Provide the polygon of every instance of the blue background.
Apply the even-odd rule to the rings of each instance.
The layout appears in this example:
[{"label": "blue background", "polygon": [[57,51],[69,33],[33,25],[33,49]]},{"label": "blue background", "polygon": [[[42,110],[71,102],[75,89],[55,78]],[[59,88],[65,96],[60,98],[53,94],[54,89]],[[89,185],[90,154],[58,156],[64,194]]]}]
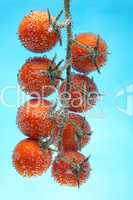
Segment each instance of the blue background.
[{"label": "blue background", "polygon": [[[4,99],[9,103],[15,106],[7,107],[2,100],[3,88],[10,86],[16,87],[17,83],[17,74],[19,69],[26,59],[35,55],[22,47],[19,41],[16,33],[21,19],[31,10],[45,10],[49,7],[53,15],[56,15],[63,6],[62,0],[30,0],[26,1],[20,0],[6,0],[0,2],[0,81],[0,169],[0,199],[10,200],[37,199],[46,199],[50,200],[54,199],[63,200],[81,199],[106,200],[129,200],[133,195],[132,191],[133,185],[133,115],[130,116],[118,111],[116,104],[123,108],[126,107],[128,94],[116,98],[116,94],[123,88],[125,92],[128,85],[133,84],[133,29],[132,25],[133,15],[133,0],[122,1],[110,0],[72,0],[72,12],[74,20],[74,33],[85,32],[90,32],[99,33],[107,43],[110,54],[106,67],[102,70],[102,74],[93,73],[95,80],[99,87],[99,89],[105,93],[103,100],[94,111],[86,114],[94,132],[90,145],[83,150],[83,153],[92,155],[90,162],[93,170],[89,181],[79,189],[75,189],[62,187],[53,181],[50,171],[45,175],[41,177],[28,180],[18,175],[12,165],[11,158],[13,149],[18,142],[25,137],[19,131],[16,125],[17,100],[21,105],[15,89],[9,89],[4,92]],[[56,51],[59,59],[65,56],[65,41],[62,49],[58,46],[46,55],[52,57]]]}]

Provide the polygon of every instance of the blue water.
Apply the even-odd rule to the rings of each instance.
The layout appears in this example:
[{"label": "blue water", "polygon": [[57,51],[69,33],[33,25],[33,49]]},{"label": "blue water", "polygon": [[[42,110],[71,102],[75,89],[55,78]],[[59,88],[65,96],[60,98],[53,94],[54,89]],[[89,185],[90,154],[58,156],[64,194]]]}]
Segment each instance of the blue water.
[{"label": "blue water", "polygon": [[[96,109],[86,114],[94,132],[90,145],[83,150],[84,155],[92,155],[90,162],[93,169],[89,181],[79,189],[75,189],[62,187],[53,181],[50,171],[45,175],[41,177],[28,180],[23,178],[18,175],[12,166],[11,158],[13,149],[18,142],[24,138],[16,126],[15,119],[16,121],[17,103],[18,98],[15,87],[17,86],[17,74],[19,69],[26,59],[35,55],[22,47],[16,35],[19,23],[23,17],[31,10],[45,10],[49,7],[53,15],[56,15],[63,5],[62,0],[31,0],[25,1],[9,0],[1,1],[0,0],[0,66],[0,131],[1,135],[0,142],[0,199],[10,200],[39,199],[78,200],[82,199],[105,200],[130,200],[133,195],[132,191],[133,185],[133,161],[132,157],[133,153],[133,91],[132,87],[133,83],[133,29],[132,25],[133,13],[133,1],[129,0],[116,1],[114,0],[72,0],[72,13],[74,20],[74,33],[85,32],[90,32],[99,33],[103,38],[107,42],[110,54],[106,66],[102,71],[101,75],[92,73],[99,88],[105,95],[102,102],[98,104]],[[47,54],[50,58],[57,52],[60,60],[65,54],[65,46],[65,41],[62,49],[58,46]]]}]

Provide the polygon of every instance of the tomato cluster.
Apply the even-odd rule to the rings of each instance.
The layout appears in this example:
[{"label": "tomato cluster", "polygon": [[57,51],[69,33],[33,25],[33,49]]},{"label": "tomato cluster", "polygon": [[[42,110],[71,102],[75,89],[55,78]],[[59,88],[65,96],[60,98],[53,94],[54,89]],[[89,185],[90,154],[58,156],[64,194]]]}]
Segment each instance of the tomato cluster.
[{"label": "tomato cluster", "polygon": [[[70,88],[67,92],[67,77],[63,78],[62,74],[63,70],[60,66],[62,65],[62,61],[56,64],[55,56],[53,59],[49,59],[45,56],[41,57],[35,57],[27,60],[20,70],[18,76],[20,87],[33,98],[19,108],[17,116],[17,124],[22,133],[26,135],[28,138],[20,142],[16,147],[13,153],[13,164],[20,175],[28,177],[42,175],[50,166],[52,163],[52,175],[56,181],[62,185],[75,186],[79,186],[88,179],[91,169],[89,162],[89,158],[80,153],[83,147],[89,143],[92,131],[88,121],[80,114],[91,109],[95,106],[99,96],[98,89],[93,79],[86,75],[96,70],[100,73],[100,68],[105,64],[107,56],[107,48],[105,43],[99,35],[88,33],[78,34],[72,41],[71,46],[71,53],[72,57],[71,62],[74,71],[71,75]],[[38,53],[42,53],[47,52],[55,46],[61,39],[61,29],[58,23],[58,17],[51,16],[49,12],[45,12],[35,11],[37,12],[32,12],[23,19],[19,27],[19,38],[24,47],[33,52]],[[58,91],[58,96],[61,103],[60,107],[45,99],[56,91]],[[57,152],[57,156],[53,156],[54,152]],[[67,70],[67,66],[63,68]]]}]

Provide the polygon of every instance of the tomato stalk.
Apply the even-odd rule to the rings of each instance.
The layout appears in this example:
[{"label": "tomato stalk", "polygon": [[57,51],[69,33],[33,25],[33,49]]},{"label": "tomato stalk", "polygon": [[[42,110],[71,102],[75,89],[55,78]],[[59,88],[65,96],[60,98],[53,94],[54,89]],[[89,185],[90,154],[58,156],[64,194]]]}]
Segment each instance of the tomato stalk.
[{"label": "tomato stalk", "polygon": [[67,83],[66,92],[68,92],[69,94],[71,87],[71,75],[72,59],[71,46],[73,37],[72,32],[72,19],[71,12],[70,8],[71,0],[64,0],[64,4],[65,16],[66,20],[69,19],[71,19],[71,21],[66,28],[67,34],[67,46],[66,59],[66,63],[68,67],[67,68],[66,77],[67,75],[66,79],[67,77]]}]

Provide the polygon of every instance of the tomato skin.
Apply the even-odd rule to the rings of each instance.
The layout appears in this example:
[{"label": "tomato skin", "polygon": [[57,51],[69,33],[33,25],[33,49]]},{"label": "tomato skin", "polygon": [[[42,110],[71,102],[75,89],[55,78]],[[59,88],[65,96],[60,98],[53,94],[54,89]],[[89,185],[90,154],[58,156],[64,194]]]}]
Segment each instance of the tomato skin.
[{"label": "tomato skin", "polygon": [[[71,76],[71,89],[69,93],[69,97],[68,99],[69,103],[69,107],[67,108],[71,111],[76,112],[84,112],[89,110],[95,106],[97,99],[99,94],[96,86],[93,80],[88,77],[84,75],[78,74]],[[62,103],[64,98],[63,94],[64,95],[66,91],[66,84],[67,86],[66,79],[62,84],[59,90],[59,96],[61,100]]]},{"label": "tomato skin", "polygon": [[36,57],[26,61],[26,62],[22,67],[19,72],[18,76],[18,80],[19,84],[23,91],[30,95],[34,97],[43,98],[41,97],[46,97],[50,95],[56,91],[56,87],[57,87],[59,83],[59,79],[56,78],[56,74],[58,76],[60,76],[59,72],[55,70],[54,72],[55,76],[53,79],[54,80],[51,80],[48,74],[50,73],[49,68],[50,65],[53,69],[57,66],[56,65],[55,63],[51,63],[53,62],[47,58]]},{"label": "tomato skin", "polygon": [[[77,114],[69,114],[69,117],[67,121],[65,122],[63,131],[62,136],[62,142],[60,146],[58,143],[58,136],[60,132],[60,128],[57,126],[55,127],[54,132],[54,143],[57,147],[58,145],[58,147],[60,151],[62,147],[64,152],[69,151],[76,151],[80,150],[85,146],[89,143],[90,139],[91,128],[88,122],[81,116]],[[80,131],[82,135],[80,140],[78,141],[77,135],[78,134],[76,133]],[[79,148],[80,146],[80,149]]]},{"label": "tomato skin", "polygon": [[[71,47],[72,53],[72,64],[73,68],[79,72],[83,73],[87,73],[95,71],[100,69],[106,63],[107,55],[107,47],[105,42],[100,38],[99,40],[99,44],[97,50],[98,56],[97,54],[96,59],[97,67],[96,64],[94,62],[93,58],[92,60],[92,55],[89,51],[84,48],[80,46],[76,43],[73,43]],[[97,38],[98,40],[97,35],[90,33],[84,33],[76,36],[75,40],[80,44],[86,47],[86,48],[89,47],[94,50],[95,46],[96,48]]]},{"label": "tomato skin", "polygon": [[45,138],[49,137],[53,128],[55,124],[54,120],[49,116],[49,114],[53,108],[52,105],[52,103],[46,100],[42,100],[32,99],[19,108],[17,116],[17,124],[22,133],[29,137],[33,139]]},{"label": "tomato skin", "polygon": [[[54,31],[49,31],[50,26],[48,18],[48,14],[47,12],[35,11],[36,12],[31,12],[29,15],[25,16],[21,23],[20,24],[18,34],[19,34],[19,38],[24,47],[33,52],[38,53],[42,53],[46,52],[50,50],[56,45],[59,40],[58,34]],[[52,21],[56,18],[52,17]]]},{"label": "tomato skin", "polygon": [[50,149],[43,150],[40,146],[38,141],[34,140],[28,138],[22,141],[18,144],[17,145],[13,153],[12,160],[13,160],[13,164],[18,173],[23,176],[29,177],[36,176],[40,176],[45,172],[46,172],[49,167],[51,163],[52,158],[52,154]]},{"label": "tomato skin", "polygon": [[[58,155],[57,157],[53,163],[52,170],[52,175],[56,182],[57,181],[59,184],[67,186],[76,187],[78,186],[78,183],[75,175],[72,170],[72,164],[71,164],[74,160],[75,165],[77,165],[84,161],[85,160],[85,156],[82,154],[78,152],[71,152],[71,151],[63,154],[61,158]],[[89,162],[85,162],[83,166],[83,171],[80,173],[79,180],[80,185],[84,183],[85,183],[89,176],[90,172],[90,166]]]}]

